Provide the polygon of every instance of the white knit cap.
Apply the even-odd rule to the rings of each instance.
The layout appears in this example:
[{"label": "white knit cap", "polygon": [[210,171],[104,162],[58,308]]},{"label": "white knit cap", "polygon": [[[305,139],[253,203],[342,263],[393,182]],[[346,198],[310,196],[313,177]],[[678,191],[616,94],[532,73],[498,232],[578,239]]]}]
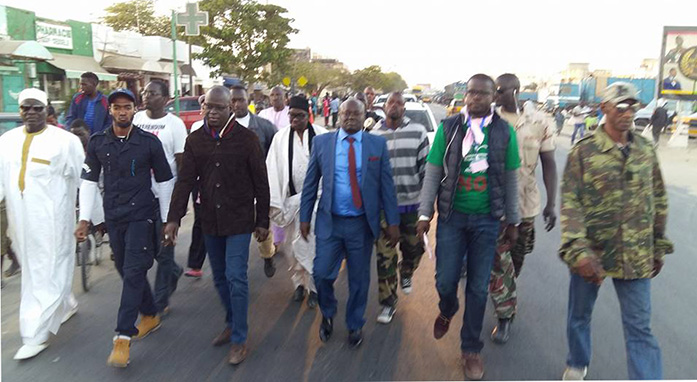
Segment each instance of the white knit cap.
[{"label": "white knit cap", "polygon": [[22,102],[27,99],[33,99],[41,102],[44,106],[48,106],[48,99],[47,95],[44,91],[34,88],[28,88],[21,91],[18,97],[18,103],[21,105]]}]

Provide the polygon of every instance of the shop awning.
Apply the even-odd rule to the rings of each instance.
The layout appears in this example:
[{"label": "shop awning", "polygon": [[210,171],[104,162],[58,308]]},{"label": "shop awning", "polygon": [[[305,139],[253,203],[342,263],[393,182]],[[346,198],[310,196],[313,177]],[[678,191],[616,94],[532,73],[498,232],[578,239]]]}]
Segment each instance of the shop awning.
[{"label": "shop awning", "polygon": [[48,60],[53,60],[53,55],[42,45],[34,41],[0,41],[0,55],[8,56],[14,59]]},{"label": "shop awning", "polygon": [[[188,64],[182,64],[178,66],[178,74],[185,76],[192,76],[196,77],[197,75],[194,69]],[[164,71],[173,74],[173,68],[172,61],[162,60],[158,61],[163,68]]]},{"label": "shop awning", "polygon": [[120,55],[111,55],[103,58],[101,65],[103,67],[111,70],[124,71],[146,72],[159,73],[166,73],[158,62],[154,61],[147,61],[137,57],[124,56]]},{"label": "shop awning", "polygon": [[109,73],[103,68],[91,57],[72,55],[60,54],[54,53],[53,56],[54,60],[50,62],[50,64],[65,71],[67,78],[80,78],[81,74],[85,72],[92,72],[97,75],[101,81],[117,81],[117,75]]}]

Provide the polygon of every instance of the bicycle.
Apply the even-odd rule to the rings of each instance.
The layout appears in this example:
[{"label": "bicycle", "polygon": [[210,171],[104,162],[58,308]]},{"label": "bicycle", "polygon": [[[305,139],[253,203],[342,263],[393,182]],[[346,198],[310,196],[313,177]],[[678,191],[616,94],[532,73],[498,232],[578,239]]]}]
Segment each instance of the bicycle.
[{"label": "bicycle", "polygon": [[94,225],[90,223],[89,232],[86,240],[76,245],[76,262],[81,271],[81,282],[84,292],[88,292],[92,285],[90,276],[92,271],[91,266],[97,266],[101,263],[102,257],[101,249],[104,242],[102,233],[97,230]]}]

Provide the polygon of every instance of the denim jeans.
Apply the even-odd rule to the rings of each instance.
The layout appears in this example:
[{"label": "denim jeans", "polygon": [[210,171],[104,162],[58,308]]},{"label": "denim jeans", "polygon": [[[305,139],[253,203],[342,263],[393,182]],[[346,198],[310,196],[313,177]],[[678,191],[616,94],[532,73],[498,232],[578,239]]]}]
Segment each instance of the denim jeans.
[{"label": "denim jeans", "polygon": [[463,325],[461,332],[461,348],[463,352],[479,353],[483,347],[483,343],[480,338],[487,301],[488,285],[494,261],[497,238],[500,228],[500,221],[490,215],[468,215],[453,211],[451,217],[447,221],[439,217],[436,235],[436,287],[440,298],[439,307],[442,315],[448,318],[454,317],[459,308],[459,303],[457,293],[463,262],[466,261],[467,273],[465,296],[465,307]]},{"label": "denim jeans", "polygon": [[[612,279],[620,305],[627,357],[629,379],[662,379],[662,365],[660,348],[650,329],[651,304],[650,299],[650,279],[638,279],[632,280]],[[589,366],[591,354],[591,317],[599,286],[587,282],[581,277],[575,274],[571,274],[569,297],[567,329],[567,335],[569,346],[567,365],[577,368]]]},{"label": "denim jeans", "polygon": [[585,123],[576,123],[575,125],[574,123],[574,128],[571,139],[571,141],[572,145],[575,141],[575,140],[577,133],[580,135],[579,139],[584,137],[585,129]]},{"label": "denim jeans", "polygon": [[337,313],[337,301],[334,294],[334,284],[340,269],[342,260],[346,258],[349,286],[349,296],[346,308],[346,326],[351,331],[361,329],[365,323],[364,315],[365,313],[370,285],[370,269],[374,240],[373,236],[365,216],[353,217],[342,217],[333,215],[332,235],[326,239],[316,238],[316,253],[313,265],[313,275],[317,290],[320,309],[324,317],[331,318]]},{"label": "denim jeans", "polygon": [[226,312],[226,323],[231,329],[231,344],[244,344],[247,338],[248,326],[247,322],[249,293],[247,272],[251,234],[240,234],[229,236],[219,236],[205,235],[205,243],[213,276],[215,286]]},{"label": "denim jeans", "polygon": [[150,316],[155,315],[157,311],[155,306],[151,289],[147,279],[147,271],[152,266],[156,245],[155,223],[151,220],[130,222],[106,222],[110,238],[110,243],[114,256],[115,266],[123,281],[116,331],[121,335],[133,336],[139,333],[135,325],[139,313]]}]

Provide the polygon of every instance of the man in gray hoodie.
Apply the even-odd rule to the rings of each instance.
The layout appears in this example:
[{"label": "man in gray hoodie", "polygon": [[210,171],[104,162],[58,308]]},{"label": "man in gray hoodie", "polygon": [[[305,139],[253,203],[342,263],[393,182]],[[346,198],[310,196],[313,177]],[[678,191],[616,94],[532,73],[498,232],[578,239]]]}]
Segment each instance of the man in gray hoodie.
[{"label": "man in gray hoodie", "polygon": [[[423,182],[429,146],[427,131],[423,125],[410,121],[405,115],[405,102],[401,92],[393,92],[388,98],[385,104],[386,119],[379,121],[371,133],[385,138],[387,142],[400,215],[400,250],[403,255],[400,263],[396,248],[390,246],[384,231],[377,240],[377,260],[379,295],[381,310],[376,321],[385,324],[390,323],[396,311],[397,295],[397,271],[399,267],[400,285],[404,294],[409,294],[412,289],[412,275],[417,268],[424,251],[424,246],[416,232],[416,224],[418,220],[419,197]],[[382,219],[383,228],[387,227],[386,221]]]}]

